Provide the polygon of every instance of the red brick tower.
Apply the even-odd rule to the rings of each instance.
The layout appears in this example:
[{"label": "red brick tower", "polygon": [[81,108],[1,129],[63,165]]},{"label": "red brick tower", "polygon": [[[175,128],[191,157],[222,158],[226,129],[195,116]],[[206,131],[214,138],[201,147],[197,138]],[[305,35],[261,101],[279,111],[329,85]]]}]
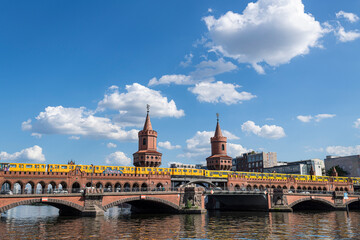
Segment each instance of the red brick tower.
[{"label": "red brick tower", "polygon": [[232,158],[228,156],[227,157],[227,152],[226,148],[227,138],[223,136],[220,128],[219,121],[219,114],[217,114],[217,124],[215,132],[214,137],[211,137],[211,145],[212,155],[206,159],[207,161],[207,168],[210,170],[230,170],[232,166]]},{"label": "red brick tower", "polygon": [[139,167],[159,167],[161,164],[161,159],[162,153],[157,152],[157,132],[152,129],[152,127],[149,115],[149,110],[150,106],[147,104],[147,114],[146,119],[143,130],[139,131],[138,136],[139,140],[138,147],[138,151],[133,154],[133,162],[134,166]]}]

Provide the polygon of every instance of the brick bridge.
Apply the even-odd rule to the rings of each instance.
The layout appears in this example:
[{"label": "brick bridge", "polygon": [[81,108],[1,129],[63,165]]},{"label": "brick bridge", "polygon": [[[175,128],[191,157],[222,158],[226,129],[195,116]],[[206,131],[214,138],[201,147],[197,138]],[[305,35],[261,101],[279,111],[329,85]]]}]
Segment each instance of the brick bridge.
[{"label": "brick bridge", "polygon": [[[37,203],[43,203],[57,207],[62,215],[76,214],[87,215],[102,215],[108,208],[126,203],[131,204],[134,210],[145,212],[150,210],[157,211],[184,212],[184,208],[188,200],[201,212],[205,206],[205,195],[211,200],[221,195],[223,199],[227,198],[229,202],[235,202],[239,199],[239,203],[244,200],[246,196],[259,197],[265,200],[265,207],[261,207],[256,210],[275,211],[288,211],[294,209],[305,209],[309,207],[320,209],[344,210],[349,206],[360,206],[359,196],[355,191],[351,180],[343,182],[335,182],[331,176],[327,182],[309,181],[300,181],[292,178],[285,180],[253,179],[235,176],[230,176],[226,179],[200,179],[187,177],[185,182],[202,183],[202,186],[218,189],[222,188],[221,193],[213,193],[197,187],[184,185],[176,189],[172,188],[174,182],[170,175],[165,173],[144,175],[126,174],[97,174],[85,173],[78,170],[67,173],[41,172],[0,172],[0,186],[13,190],[14,195],[0,195],[0,213],[16,206]],[[348,193],[347,200],[344,196],[344,192]],[[253,203],[251,199],[247,202]]]}]

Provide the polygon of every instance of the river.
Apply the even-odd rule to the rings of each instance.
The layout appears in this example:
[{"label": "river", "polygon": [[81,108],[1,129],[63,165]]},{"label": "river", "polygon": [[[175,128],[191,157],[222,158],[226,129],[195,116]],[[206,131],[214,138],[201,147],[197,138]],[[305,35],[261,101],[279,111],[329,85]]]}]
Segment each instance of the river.
[{"label": "river", "polygon": [[348,217],[346,212],[339,211],[327,212],[305,212],[283,213],[255,212],[211,212],[201,215],[148,215],[130,214],[129,210],[115,207],[108,210],[105,216],[96,218],[66,217],[60,217],[56,208],[49,206],[19,206],[1,214],[0,227],[0,240],[13,239],[195,239],[325,239],[360,239],[360,212],[350,212]]}]

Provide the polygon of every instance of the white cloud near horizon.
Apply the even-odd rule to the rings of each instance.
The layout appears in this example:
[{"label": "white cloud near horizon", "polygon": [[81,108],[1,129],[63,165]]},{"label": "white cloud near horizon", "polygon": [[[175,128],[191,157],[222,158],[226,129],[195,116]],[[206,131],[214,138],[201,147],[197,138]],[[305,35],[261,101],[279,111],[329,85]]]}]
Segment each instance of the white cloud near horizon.
[{"label": "white cloud near horizon", "polygon": [[244,123],[243,123],[241,127],[243,132],[252,133],[256,135],[264,138],[273,139],[278,139],[282,138],[286,136],[284,129],[282,127],[274,125],[265,125],[261,126],[261,127],[257,125],[252,121],[248,121]]},{"label": "white cloud near horizon", "polygon": [[355,145],[357,146],[328,146],[326,149],[326,151],[328,154],[340,156],[355,155],[360,154],[360,145]]},{"label": "white cloud near horizon", "polygon": [[158,145],[160,148],[168,149],[167,150],[179,149],[182,147],[179,145],[173,145],[168,141],[164,141],[166,142],[159,142]]},{"label": "white cloud near horizon", "polygon": [[308,115],[298,115],[297,118],[299,121],[306,123],[311,122],[313,119],[315,122],[319,122],[323,120],[324,119],[328,119],[333,118],[337,115],[335,114],[318,114],[314,116]]},{"label": "white cloud near horizon", "polygon": [[233,104],[241,103],[242,101],[246,101],[256,97],[256,96],[248,92],[243,91],[239,92],[235,89],[240,87],[239,85],[227,83],[223,83],[222,81],[212,83],[208,82],[197,83],[194,87],[189,88],[189,91],[196,95],[198,100],[201,102],[218,103],[220,102],[228,105]]},{"label": "white cloud near horizon", "polygon": [[37,145],[32,146],[34,147],[30,147],[14,153],[12,154],[5,152],[4,151],[0,152],[0,157],[1,161],[12,162],[31,162],[44,163],[46,160],[41,147]]},{"label": "white cloud near horizon", "polygon": [[321,47],[319,40],[323,37],[324,31],[319,22],[309,13],[305,13],[303,4],[301,0],[259,0],[256,2],[250,2],[241,14],[230,11],[216,19],[214,16],[208,16],[203,18],[208,29],[210,38],[212,39],[211,50],[218,52],[224,56],[235,59],[240,63],[250,63],[258,73],[264,73],[264,68],[259,64],[264,62],[272,66],[278,66],[289,62],[293,58],[300,55],[305,55],[309,53],[310,48]]},{"label": "white cloud near horizon", "polygon": [[343,18],[352,23],[358,22],[359,18],[356,14],[347,12],[345,12],[341,10],[342,11],[337,12],[336,14],[336,18]]},{"label": "white cloud near horizon", "polygon": [[117,152],[112,153],[107,156],[106,156],[105,160],[106,164],[112,165],[129,166],[133,163],[132,162],[130,158],[126,156],[126,154],[120,151],[115,151]]},{"label": "white cloud near horizon", "polygon": [[114,143],[110,142],[109,143],[108,142],[106,146],[108,147],[106,148],[115,148],[118,146]]},{"label": "white cloud near horizon", "polygon": [[360,118],[358,118],[354,123],[354,127],[357,128],[359,128],[360,130]]}]

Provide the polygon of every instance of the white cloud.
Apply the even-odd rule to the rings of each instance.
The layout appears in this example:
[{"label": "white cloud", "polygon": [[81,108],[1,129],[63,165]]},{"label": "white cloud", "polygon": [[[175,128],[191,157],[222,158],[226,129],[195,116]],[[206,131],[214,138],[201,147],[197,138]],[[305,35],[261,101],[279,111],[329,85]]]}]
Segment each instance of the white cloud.
[{"label": "white cloud", "polygon": [[81,138],[78,136],[70,136],[69,139],[72,140],[78,140]]},{"label": "white cloud", "polygon": [[113,165],[130,166],[131,164],[131,159],[126,156],[125,153],[124,153],[120,151],[115,151],[117,152],[112,153],[105,158],[105,160],[106,164]]},{"label": "white cloud", "polygon": [[333,118],[337,115],[335,114],[318,114],[314,116],[308,115],[298,115],[297,118],[299,120],[302,122],[307,123],[312,121],[313,119],[315,122],[319,122],[324,119]]},{"label": "white cloud", "polygon": [[[186,140],[186,146],[183,154],[179,154],[178,157],[187,158],[195,158],[202,159],[207,157],[211,155],[211,147],[210,138],[214,136],[214,131],[197,131],[195,135],[191,138]],[[228,151],[233,151],[231,152],[235,154],[238,153],[242,150],[241,149],[239,144],[232,144],[230,147],[228,142]],[[224,130],[223,132],[222,130],[223,136],[227,137],[228,140],[235,140],[240,138],[236,136],[228,131]]]},{"label": "white cloud", "polygon": [[150,104],[151,108],[150,112],[152,117],[172,117],[179,118],[185,115],[183,109],[178,109],[173,99],[168,102],[168,98],[163,96],[160,91],[156,91],[136,83],[131,84],[133,85],[126,85],[125,89],[128,92],[120,93],[118,89],[109,89],[109,92],[105,94],[104,98],[98,103],[98,111],[113,110],[120,112],[113,120],[121,126],[140,126],[144,123],[145,111],[145,105]]},{"label": "white cloud", "polygon": [[336,13],[336,17],[339,18],[344,18],[350,22],[353,23],[359,20],[359,18],[356,14],[352,13],[344,12],[345,11],[340,11]]},{"label": "white cloud", "polygon": [[243,123],[241,127],[244,132],[252,133],[258,136],[265,138],[274,139],[278,139],[282,138],[286,136],[283,128],[279,126],[273,125],[264,125],[261,127],[257,125],[252,121],[248,121],[244,123]]},{"label": "white cloud", "polygon": [[355,145],[357,146],[347,146],[349,147],[341,146],[328,146],[326,149],[326,151],[328,154],[341,156],[354,155],[360,154],[360,145]]},{"label": "white cloud", "polygon": [[196,95],[197,95],[197,99],[201,102],[205,102],[216,103],[220,102],[224,103],[228,105],[233,104],[240,103],[243,101],[250,100],[256,96],[244,91],[242,93],[235,90],[240,87],[239,85],[223,83],[222,80],[214,83],[204,82],[196,84],[195,86],[189,89],[189,91]]},{"label": "white cloud", "polygon": [[214,11],[210,8],[208,8],[208,12],[210,13]]},{"label": "white cloud", "polygon": [[314,148],[309,146],[305,146],[306,152],[323,152],[324,150],[325,149],[321,147],[319,148]]},{"label": "white cloud", "polygon": [[92,111],[87,111],[84,107],[76,108],[65,108],[62,106],[53,107],[49,106],[35,118],[37,120],[32,124],[30,119],[22,123],[22,129],[25,130],[31,131],[38,134],[52,134],[75,135],[85,136],[93,138],[113,139],[121,141],[132,140],[137,140],[138,130],[133,129],[129,131],[125,131],[119,126],[112,123],[110,119],[103,117],[96,117]]},{"label": "white cloud", "polygon": [[358,118],[354,123],[354,127],[357,128],[359,128],[360,130],[360,118]]},{"label": "white cloud", "polygon": [[159,147],[167,149],[168,150],[179,149],[182,147],[179,145],[173,145],[168,141],[164,141],[166,142],[159,142],[158,145]]},{"label": "white cloud", "polygon": [[303,116],[304,115],[299,115],[298,117],[297,115],[297,119],[303,122],[307,122],[306,123],[311,121],[313,118],[311,115]]},{"label": "white cloud", "polygon": [[10,162],[37,162],[42,163],[46,161],[44,154],[42,152],[42,148],[37,145],[33,145],[35,146],[24,149],[19,152],[16,152],[12,154],[5,152],[4,151],[0,152],[0,157],[1,161]]},{"label": "white cloud", "polygon": [[221,58],[215,61],[209,60],[203,61],[196,65],[196,70],[192,72],[188,75],[164,75],[159,79],[155,78],[155,77],[150,80],[148,84],[150,86],[165,84],[188,85],[192,85],[201,82],[210,82],[214,81],[214,76],[237,69],[236,65],[230,62],[225,61],[223,58]]},{"label": "white cloud", "polygon": [[277,66],[281,64],[287,63],[296,56],[308,54],[311,47],[320,47],[319,40],[324,34],[323,30],[319,22],[309,13],[304,13],[304,6],[300,0],[257,0],[259,1],[249,3],[243,13],[241,14],[230,11],[217,19],[213,16],[209,16],[204,18],[212,43],[212,50],[220,53],[227,57],[231,57],[242,63],[249,63],[260,73],[265,72],[259,63],[264,62],[272,66]]},{"label": "white cloud", "polygon": [[352,41],[360,37],[360,33],[356,30],[357,31],[348,31],[346,32],[342,26],[339,26],[337,30],[336,32],[335,30],[335,35],[338,39],[339,41],[343,42],[347,42]]},{"label": "white cloud", "polygon": [[192,58],[194,57],[192,53],[188,54],[186,54],[184,58],[185,58],[185,61],[180,62],[180,65],[184,67],[185,67],[189,66],[192,62]]},{"label": "white cloud", "polygon": [[229,156],[234,157],[240,156],[244,153],[252,151],[252,149],[247,149],[243,147],[243,146],[239,144],[227,143],[227,151]]},{"label": "white cloud", "polygon": [[108,148],[115,148],[118,146],[114,143],[110,142],[106,145],[107,147]]}]

